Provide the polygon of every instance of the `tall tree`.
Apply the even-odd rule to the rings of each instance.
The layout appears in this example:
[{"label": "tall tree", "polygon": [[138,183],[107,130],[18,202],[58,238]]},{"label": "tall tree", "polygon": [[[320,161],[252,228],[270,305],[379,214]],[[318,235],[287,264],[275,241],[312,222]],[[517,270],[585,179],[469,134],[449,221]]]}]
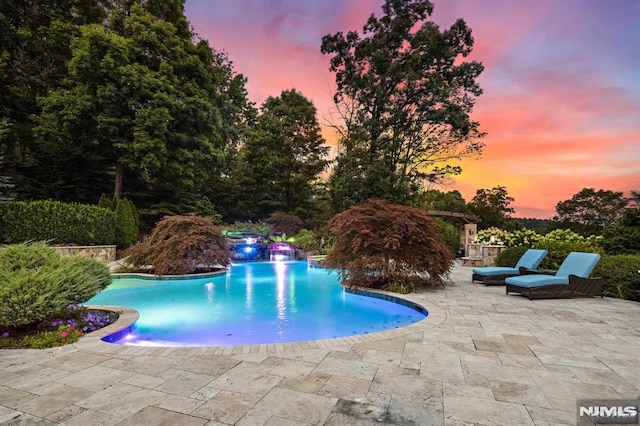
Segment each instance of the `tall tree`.
[{"label": "tall tree", "polygon": [[383,14],[381,18],[371,15],[360,34],[355,31],[323,36],[321,52],[332,55],[329,69],[336,73],[337,90],[334,96],[334,102],[343,122],[339,127],[340,133],[340,153],[333,177],[334,207],[345,208],[376,192],[378,197],[403,202],[416,192],[425,181],[435,181],[461,172],[460,167],[450,165],[451,160],[480,153],[483,148],[479,124],[469,117],[476,99],[483,92],[475,80],[484,68],[479,62],[462,60],[471,53],[473,42],[471,31],[461,18],[444,32],[434,23],[427,20],[434,8],[429,0],[386,0],[382,6]]},{"label": "tall tree", "polygon": [[226,57],[213,51],[205,41],[194,42],[185,17],[182,0],[164,1],[118,0],[103,24],[83,25],[80,36],[72,43],[72,58],[69,63],[69,74],[64,88],[53,91],[43,100],[44,112],[39,118],[38,135],[43,146],[50,147],[50,141],[55,141],[54,149],[63,150],[68,158],[86,158],[86,168],[100,172],[101,180],[91,179],[92,184],[104,181],[105,176],[111,175],[114,198],[119,199],[125,193],[149,206],[148,212],[157,216],[178,212],[186,205],[195,204],[199,198],[199,192],[218,170],[228,141],[222,131],[232,132],[232,125],[223,124],[222,105],[232,101],[247,104],[243,90],[244,78],[233,73]]},{"label": "tall tree", "polygon": [[16,194],[22,198],[45,198],[55,196],[50,190],[54,187],[51,182],[59,180],[50,173],[50,166],[64,159],[56,156],[55,150],[43,152],[35,142],[33,133],[34,119],[42,110],[38,98],[61,86],[67,73],[66,64],[71,57],[70,41],[79,34],[80,25],[99,22],[105,18],[108,0],[53,0],[45,2],[32,0],[3,0],[0,4],[0,90],[0,120],[3,124],[4,133],[0,138],[0,155],[4,156],[8,174],[16,184]]},{"label": "tall tree", "polygon": [[432,189],[420,194],[423,199],[421,206],[427,210],[444,211],[450,212],[465,213],[469,213],[469,207],[459,191],[455,190],[447,192]]},{"label": "tall tree", "polygon": [[480,226],[483,228],[494,227],[502,227],[510,216],[510,214],[514,212],[513,208],[509,207],[514,200],[514,198],[508,195],[507,187],[497,186],[491,189],[478,189],[475,196],[473,197],[468,206],[472,213],[477,216],[482,220]]},{"label": "tall tree", "polygon": [[636,208],[640,208],[640,190],[632,190],[630,194],[629,201],[630,205]]},{"label": "tall tree", "polygon": [[624,213],[629,203],[629,199],[625,198],[622,192],[616,192],[609,190],[599,190],[597,191],[593,188],[583,188],[582,190],[573,195],[571,199],[558,202],[556,205],[556,210],[557,214],[553,219],[558,222],[565,223],[573,223],[584,226],[587,231],[600,233],[605,228],[614,226]]},{"label": "tall tree", "polygon": [[607,254],[640,254],[640,208],[628,208],[623,214],[615,226],[604,230],[603,235],[604,239],[602,244]]},{"label": "tall tree", "polygon": [[308,204],[314,193],[314,184],[327,164],[328,147],[324,145],[324,140],[321,135],[315,108],[311,101],[295,90],[284,90],[279,97],[269,97],[262,106],[255,132],[249,136],[240,153],[237,175],[244,196],[239,205],[246,219],[261,219],[278,210],[303,217],[307,216]]}]

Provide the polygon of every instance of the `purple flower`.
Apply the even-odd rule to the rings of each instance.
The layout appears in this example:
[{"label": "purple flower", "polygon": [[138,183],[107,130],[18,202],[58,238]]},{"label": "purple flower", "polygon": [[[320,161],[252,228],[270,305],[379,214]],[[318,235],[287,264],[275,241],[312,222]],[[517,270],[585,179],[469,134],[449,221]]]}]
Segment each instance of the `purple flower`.
[{"label": "purple flower", "polygon": [[2,333],[2,338],[8,338],[10,334],[10,333],[5,331],[5,332]]}]

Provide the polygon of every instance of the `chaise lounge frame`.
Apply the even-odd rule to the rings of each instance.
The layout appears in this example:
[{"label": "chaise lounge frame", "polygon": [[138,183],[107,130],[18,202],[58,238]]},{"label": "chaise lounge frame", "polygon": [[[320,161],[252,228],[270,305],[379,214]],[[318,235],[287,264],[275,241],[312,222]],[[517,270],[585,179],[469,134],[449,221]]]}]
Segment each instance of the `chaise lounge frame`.
[{"label": "chaise lounge frame", "polygon": [[522,275],[535,274],[540,274],[541,272],[523,267],[519,267],[519,271],[516,273],[509,273],[497,275],[484,275],[473,273],[472,276],[472,282],[478,281],[482,283],[486,286],[493,285],[505,285],[505,279],[511,277]]},{"label": "chaise lounge frame", "polygon": [[506,283],[506,294],[513,293],[518,293],[529,298],[529,300],[535,299],[552,298],[592,297],[597,296],[603,297],[602,290],[603,279],[601,277],[585,278],[571,274],[568,276],[569,284],[557,284],[534,287],[523,287]]}]

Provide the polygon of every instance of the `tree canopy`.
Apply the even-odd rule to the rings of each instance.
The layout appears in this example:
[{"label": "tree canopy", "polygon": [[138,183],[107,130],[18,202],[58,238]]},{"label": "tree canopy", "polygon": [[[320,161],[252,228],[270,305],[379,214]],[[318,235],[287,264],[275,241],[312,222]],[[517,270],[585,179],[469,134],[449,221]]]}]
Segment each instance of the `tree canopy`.
[{"label": "tree canopy", "polygon": [[609,190],[599,190],[597,191],[593,188],[583,188],[582,190],[573,195],[571,199],[558,202],[556,205],[556,210],[557,214],[553,220],[563,223],[573,223],[581,225],[589,230],[593,232],[600,233],[605,228],[614,226],[619,219],[623,216],[625,209],[629,203],[629,199],[625,198],[622,192],[617,192]]},{"label": "tree canopy", "polygon": [[469,117],[476,99],[482,92],[476,80],[484,68],[480,63],[463,59],[471,53],[474,41],[470,30],[461,18],[448,29],[442,30],[428,19],[434,8],[429,0],[385,0],[382,18],[371,15],[360,33],[354,31],[323,36],[321,48],[322,53],[331,55],[330,70],[335,72],[337,90],[333,99],[342,122],[337,127],[340,132],[340,152],[332,178],[334,208],[341,210],[374,194],[385,199],[406,203],[425,181],[436,181],[444,177],[460,173],[461,168],[450,164],[453,159],[479,154],[483,148],[479,124]]},{"label": "tree canopy", "polygon": [[10,171],[21,199],[53,198],[68,201],[95,202],[102,192],[114,193],[115,198],[130,197],[143,207],[146,214],[153,216],[192,210],[200,198],[216,192],[212,187],[222,188],[222,175],[228,174],[233,157],[246,135],[246,127],[255,114],[244,87],[246,79],[235,72],[226,55],[215,51],[193,33],[185,16],[183,0],[67,0],[55,0],[47,9],[36,2],[3,2],[0,11],[0,24],[7,32],[2,32],[4,60],[0,62],[0,80],[3,84],[0,131],[0,152],[12,166]]},{"label": "tree canopy", "polygon": [[239,153],[237,176],[241,198],[237,201],[246,218],[259,219],[277,211],[300,215],[304,215],[309,208],[309,203],[314,193],[314,184],[327,165],[327,154],[329,149],[321,135],[315,105],[296,90],[284,90],[279,97],[269,97],[262,106],[255,131],[251,132]]},{"label": "tree canopy", "polygon": [[482,228],[497,227],[502,227],[510,216],[515,210],[509,206],[515,199],[509,195],[506,187],[499,185],[490,189],[478,189],[469,204],[469,208],[474,215],[478,216],[481,220],[481,224]]}]

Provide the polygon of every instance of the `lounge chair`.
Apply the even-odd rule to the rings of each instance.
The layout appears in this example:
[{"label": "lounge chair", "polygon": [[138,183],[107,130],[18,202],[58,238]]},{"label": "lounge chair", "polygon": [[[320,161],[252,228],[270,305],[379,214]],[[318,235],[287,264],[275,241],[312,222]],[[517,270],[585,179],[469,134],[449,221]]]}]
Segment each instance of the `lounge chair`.
[{"label": "lounge chair", "polygon": [[490,267],[474,268],[472,272],[472,281],[478,281],[488,285],[504,285],[506,277],[511,277],[535,272],[535,269],[539,266],[543,259],[548,254],[547,250],[533,249],[528,249],[522,256],[514,267]]},{"label": "lounge chair", "polygon": [[558,298],[602,296],[602,278],[588,278],[600,258],[599,254],[591,253],[571,252],[563,262],[555,275],[541,274],[516,276],[505,279],[506,287],[506,294],[513,293],[519,293],[531,299],[546,298]]}]

